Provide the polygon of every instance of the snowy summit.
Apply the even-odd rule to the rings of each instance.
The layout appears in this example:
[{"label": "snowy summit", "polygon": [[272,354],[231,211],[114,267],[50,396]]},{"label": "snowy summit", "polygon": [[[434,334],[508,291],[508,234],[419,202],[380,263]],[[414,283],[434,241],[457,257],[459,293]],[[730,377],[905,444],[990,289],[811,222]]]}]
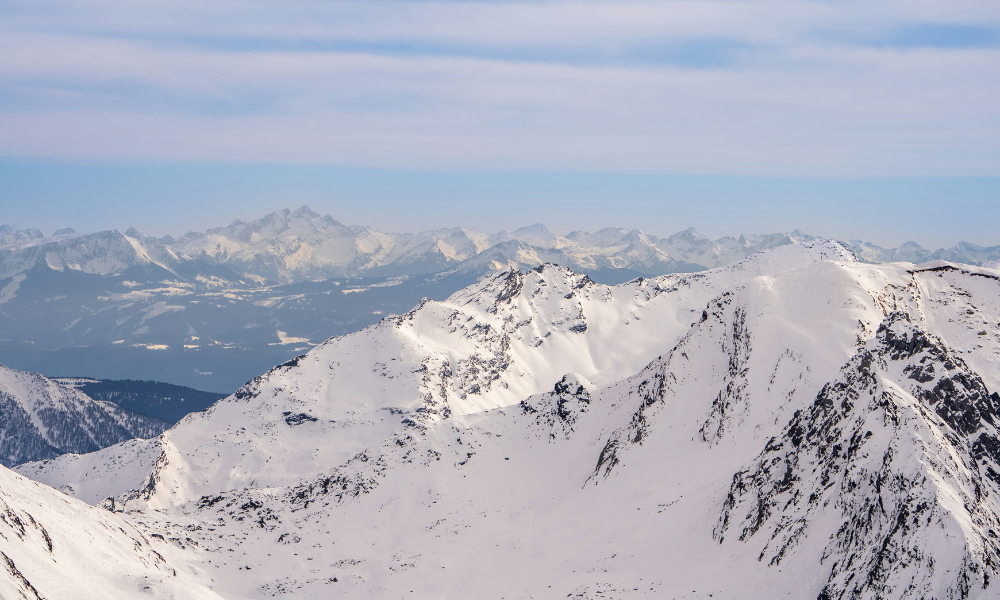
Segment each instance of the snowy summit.
[{"label": "snowy summit", "polygon": [[[354,334],[335,338],[255,379],[205,412],[191,414],[158,437],[18,466],[18,473],[77,497],[35,486],[30,493],[75,507],[75,528],[88,532],[113,518],[129,526],[177,572],[176,586],[149,586],[154,597],[198,597],[206,587],[225,598],[332,597],[537,598],[541,597],[854,598],[989,598],[995,596],[1000,506],[1000,271],[947,263],[874,265],[862,263],[842,243],[814,242],[777,247],[720,269],[605,286],[557,265],[493,275],[441,302],[430,301]],[[40,594],[107,576],[108,571],[53,571],[47,549],[17,541],[20,574],[5,593],[20,594],[31,584]],[[81,586],[79,597],[127,596],[137,580],[159,576],[141,544],[105,568],[123,574],[112,587]],[[5,487],[3,500],[14,510],[35,511]],[[15,490],[33,485],[8,472]]]}]

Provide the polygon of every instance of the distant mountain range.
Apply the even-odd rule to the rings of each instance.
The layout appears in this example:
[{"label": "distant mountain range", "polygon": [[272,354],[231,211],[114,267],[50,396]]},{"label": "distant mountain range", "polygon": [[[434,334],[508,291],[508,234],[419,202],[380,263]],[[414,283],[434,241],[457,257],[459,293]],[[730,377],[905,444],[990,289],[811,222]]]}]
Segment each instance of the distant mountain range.
[{"label": "distant mountain range", "polygon": [[[217,282],[277,285],[338,278],[412,276],[459,270],[493,271],[515,266],[530,268],[543,262],[553,262],[579,271],[626,270],[649,276],[708,269],[731,263],[753,253],[778,246],[821,239],[800,231],[708,239],[692,228],[661,238],[640,231],[609,227],[596,232],[574,231],[560,237],[540,224],[490,234],[460,227],[412,233],[385,233],[367,226],[348,226],[304,206],[294,211],[284,209],[252,221],[236,220],[228,226],[172,237],[155,238],[130,229],[123,233],[115,230],[79,235],[72,229],[63,229],[46,238],[38,229],[19,230],[0,224],[0,279],[7,279],[44,264],[51,269],[103,275],[121,275],[128,272],[167,273],[207,288]],[[946,260],[976,265],[1000,259],[1000,246],[984,247],[962,242],[948,249],[926,250],[913,241],[889,250],[857,239],[845,243],[865,262]]]},{"label": "distant mountain range", "polygon": [[858,240],[852,240],[847,244],[862,261],[872,263],[907,262],[917,264],[937,260],[942,260],[959,263],[981,266],[1000,260],[1000,246],[984,247],[965,242],[961,242],[947,249],[928,250],[923,248],[915,242],[909,241],[896,248],[882,248],[876,245]]},{"label": "distant mountain range", "polygon": [[0,279],[7,279],[43,265],[55,271],[67,270],[107,276],[130,273],[178,277],[205,289],[222,284],[277,285],[338,278],[412,276],[446,272],[450,270],[488,272],[515,266],[530,268],[541,262],[553,262],[589,273],[607,270],[625,270],[649,276],[714,268],[767,248],[818,239],[797,231],[790,234],[748,235],[710,240],[690,229],[662,239],[636,230],[606,228],[594,233],[577,231],[558,237],[541,224],[490,234],[459,228],[400,234],[384,233],[370,227],[344,225],[328,216],[321,216],[304,206],[293,212],[286,209],[249,222],[237,220],[225,228],[215,228],[202,233],[191,232],[178,238],[147,236],[133,229],[78,235],[67,229],[45,238],[37,229],[17,230],[4,225],[0,232]]},{"label": "distant mountain range", "polygon": [[[596,282],[609,284],[679,272],[694,272],[729,264],[766,249],[819,240],[801,231],[709,239],[690,229],[662,238],[639,231],[615,228],[555,235],[541,224],[490,234],[459,228],[400,234],[382,232],[370,227],[350,226],[305,208],[277,211],[259,219],[177,237],[150,237],[133,229],[82,234],[66,228],[46,237],[37,229],[0,228],[0,363],[53,376],[86,375],[101,379],[148,379],[221,392],[231,391],[259,372],[288,359],[329,338],[363,329],[390,314],[402,314],[426,298],[442,300],[486,275],[513,267],[525,271],[543,263],[555,263],[589,275]],[[931,253],[910,242],[893,250],[854,240],[846,245],[866,262],[946,260],[978,264],[1000,259],[1000,246],[985,248],[964,243]]]}]

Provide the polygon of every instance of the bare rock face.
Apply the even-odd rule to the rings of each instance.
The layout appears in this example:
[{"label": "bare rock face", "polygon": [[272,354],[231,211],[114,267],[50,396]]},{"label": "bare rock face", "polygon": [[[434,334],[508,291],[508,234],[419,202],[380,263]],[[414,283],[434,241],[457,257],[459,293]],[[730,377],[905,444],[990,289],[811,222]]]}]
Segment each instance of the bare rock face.
[{"label": "bare rock face", "polygon": [[[893,313],[841,371],[838,379],[824,386],[810,407],[797,411],[779,436],[770,439],[761,454],[746,469],[736,474],[714,535],[722,542],[728,535],[743,541],[766,539],[759,560],[775,566],[807,539],[828,539],[820,563],[831,571],[819,599],[866,597],[918,598],[925,597],[966,598],[972,589],[985,589],[996,577],[1000,561],[1000,484],[997,427],[1000,396],[987,390],[981,378],[937,337],[914,326],[905,313]],[[835,523],[816,524],[822,513],[838,515]]]},{"label": "bare rock face", "polygon": [[575,374],[568,374],[555,384],[553,391],[540,395],[531,397],[521,402],[519,406],[523,414],[533,419],[535,428],[551,441],[568,438],[573,433],[576,422],[589,408],[592,400],[590,391],[585,386],[585,379]]}]

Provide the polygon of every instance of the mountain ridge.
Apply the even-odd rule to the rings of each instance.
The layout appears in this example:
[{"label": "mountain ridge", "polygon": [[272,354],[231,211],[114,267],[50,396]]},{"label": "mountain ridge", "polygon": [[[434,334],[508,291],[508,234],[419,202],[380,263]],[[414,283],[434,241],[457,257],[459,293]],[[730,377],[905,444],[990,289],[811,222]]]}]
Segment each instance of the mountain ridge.
[{"label": "mountain ridge", "polygon": [[[459,227],[410,233],[384,233],[368,226],[349,226],[303,206],[293,211],[285,208],[252,221],[234,220],[230,225],[178,236],[150,237],[131,228],[123,234],[112,231],[81,235],[62,230],[48,239],[35,229],[20,230],[4,225],[0,239],[0,265],[38,260],[30,249],[44,244],[52,256],[54,246],[81,245],[81,240],[122,235],[132,244],[137,263],[145,260],[169,271],[181,261],[223,266],[244,277],[256,277],[274,283],[289,283],[320,278],[427,274],[450,269],[502,243],[520,241],[537,251],[548,251],[574,269],[625,268],[651,276],[682,270],[714,268],[770,247],[820,239],[795,229],[792,233],[728,236],[712,241],[690,228],[662,238],[638,230],[609,227],[593,233],[577,230],[560,237],[540,224],[489,234]],[[1000,259],[1000,246],[982,247],[963,242],[946,249],[927,250],[912,241],[889,250],[857,239],[845,243],[865,261],[876,262],[946,260],[978,265]],[[94,266],[61,259],[54,264],[105,274],[113,272],[114,265]],[[0,272],[7,277],[20,271],[9,265]],[[17,261],[16,251],[33,255]]]},{"label": "mountain ridge", "polygon": [[184,541],[181,571],[211,569],[215,589],[239,598],[294,592],[301,597],[358,596],[658,597],[769,598],[990,598],[996,578],[995,544],[990,536],[1000,491],[992,478],[1000,381],[1000,271],[950,263],[872,265],[861,262],[846,246],[831,241],[784,245],[715,270],[603,286],[576,272],[552,265],[491,275],[442,301],[425,300],[412,310],[350,335],[332,339],[265,373],[207,411],[188,416],[160,437],[18,467],[18,471],[112,510],[143,531]]},{"label": "mountain ridge", "polygon": [[40,375],[12,370],[0,364],[0,411],[4,415],[0,424],[0,464],[9,467],[27,462],[52,458],[65,453],[87,453],[137,437],[148,438],[157,436],[170,426],[167,422],[134,412],[110,402],[95,400],[74,388],[62,385]]}]

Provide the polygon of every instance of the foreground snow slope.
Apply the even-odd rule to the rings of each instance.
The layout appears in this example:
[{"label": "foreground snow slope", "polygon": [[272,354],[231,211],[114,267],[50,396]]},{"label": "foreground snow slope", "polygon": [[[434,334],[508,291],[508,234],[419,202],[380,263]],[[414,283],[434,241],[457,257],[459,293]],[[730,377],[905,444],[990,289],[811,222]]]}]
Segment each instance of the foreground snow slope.
[{"label": "foreground snow slope", "polygon": [[[360,332],[332,340],[256,379],[206,412],[188,416],[154,443],[160,448],[159,456],[146,444],[128,444],[80,459],[69,457],[23,468],[21,472],[92,502],[142,487],[141,497],[157,508],[188,501],[218,490],[291,484],[343,461],[387,436],[404,421],[421,422],[516,404],[528,396],[548,389],[566,373],[576,372],[597,384],[610,383],[637,371],[687,330],[710,298],[734,283],[766,273],[811,264],[827,259],[853,260],[852,255],[835,242],[784,247],[705,274],[674,275],[616,286],[601,286],[565,268],[548,265],[524,274],[514,271],[488,278],[442,302],[426,301],[405,316],[391,317]],[[141,470],[153,473],[154,485],[135,479]],[[143,467],[120,469],[122,463]]]},{"label": "foreground snow slope", "polygon": [[166,422],[129,411],[110,402],[94,400],[79,390],[58,383],[41,375],[14,370],[0,365],[0,464],[7,466],[51,458],[64,453],[87,453],[136,437],[156,437],[170,425]]},{"label": "foreground snow slope", "polygon": [[34,600],[41,598],[54,599],[103,600],[113,598],[212,599],[220,597],[199,580],[210,584],[210,579],[198,574],[197,570],[171,559],[177,548],[161,536],[142,531],[120,516],[92,507],[0,467],[0,598]]},{"label": "foreground snow slope", "polygon": [[260,598],[290,593],[303,598],[348,597],[542,598],[992,598],[996,591],[1000,440],[995,427],[1000,406],[994,369],[997,361],[1000,273],[943,265],[878,267],[840,262],[817,263],[738,282],[715,297],[680,341],[631,378],[603,387],[570,373],[550,390],[503,408],[396,426],[390,436],[323,474],[296,485],[215,493],[165,511],[137,516],[146,527],[179,531],[210,521],[216,531],[195,536],[209,550],[219,585],[235,598]]},{"label": "foreground snow slope", "polygon": [[[90,502],[114,494],[104,507],[142,509],[120,515],[142,531],[191,542],[173,558],[192,570],[205,569],[226,598],[432,597],[455,598],[984,598],[996,597],[1000,503],[1000,271],[945,264],[864,265],[832,243],[782,248],[692,279],[668,277],[604,289],[558,268],[497,278],[350,337],[337,339],[259,378],[203,415],[191,415],[157,440],[21,467],[22,472],[86,488]],[[130,487],[113,476],[117,464],[139,465]]]}]

